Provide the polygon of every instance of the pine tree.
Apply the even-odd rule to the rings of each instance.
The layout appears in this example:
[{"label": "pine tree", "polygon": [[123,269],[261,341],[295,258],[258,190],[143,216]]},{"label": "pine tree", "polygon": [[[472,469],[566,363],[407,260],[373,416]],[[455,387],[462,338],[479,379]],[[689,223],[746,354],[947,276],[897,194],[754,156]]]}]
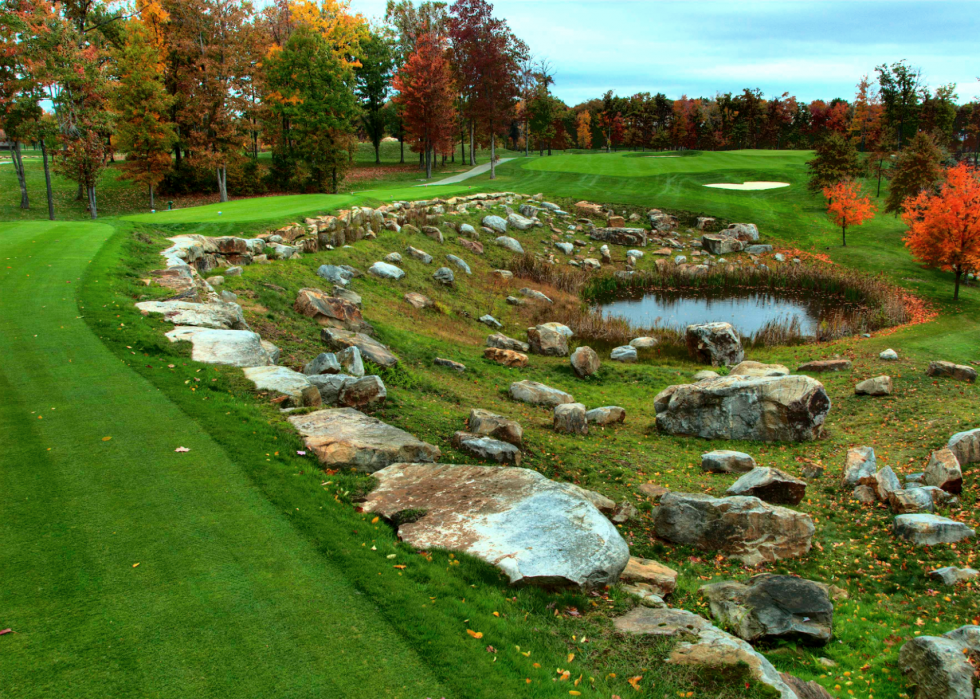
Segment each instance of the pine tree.
[{"label": "pine tree", "polygon": [[944,177],[941,165],[943,155],[932,137],[924,133],[918,133],[900,155],[894,167],[885,208],[885,212],[898,214],[902,211],[905,200],[935,186]]},{"label": "pine tree", "polygon": [[161,57],[146,26],[140,20],[131,20],[126,26],[126,42],[117,55],[118,82],[114,94],[114,102],[118,116],[116,136],[117,147],[127,154],[123,168],[125,177],[148,188],[150,208],[155,208],[154,196],[156,187],[172,166],[170,151],[176,138],[173,124],[168,119],[168,112],[175,99],[167,93],[162,81]]},{"label": "pine tree", "polygon": [[360,99],[363,112],[361,119],[363,127],[374,147],[376,164],[380,164],[380,144],[385,132],[386,121],[383,109],[388,97],[394,62],[394,49],[393,40],[384,29],[375,29],[370,35],[369,39],[361,44],[362,52],[359,66],[356,71],[357,94]]}]

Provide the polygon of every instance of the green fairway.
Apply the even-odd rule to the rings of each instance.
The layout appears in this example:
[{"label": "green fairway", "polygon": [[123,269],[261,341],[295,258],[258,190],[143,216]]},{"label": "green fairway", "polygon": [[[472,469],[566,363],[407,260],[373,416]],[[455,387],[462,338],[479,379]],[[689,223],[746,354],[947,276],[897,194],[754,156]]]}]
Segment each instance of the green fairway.
[{"label": "green fairway", "polygon": [[342,571],[328,563],[257,490],[240,468],[192,419],[108,350],[83,319],[75,298],[87,266],[115,231],[106,225],[29,223],[0,226],[4,249],[0,276],[1,428],[6,438],[0,481],[4,502],[0,526],[0,626],[16,632],[0,639],[3,697],[342,696],[439,696],[443,690],[424,665]]}]

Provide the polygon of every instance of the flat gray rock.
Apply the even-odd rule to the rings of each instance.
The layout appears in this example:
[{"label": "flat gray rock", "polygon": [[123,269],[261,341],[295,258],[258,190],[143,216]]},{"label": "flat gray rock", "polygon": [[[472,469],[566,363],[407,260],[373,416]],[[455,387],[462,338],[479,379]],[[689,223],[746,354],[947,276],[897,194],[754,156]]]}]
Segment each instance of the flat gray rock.
[{"label": "flat gray rock", "polygon": [[334,374],[342,373],[342,368],[335,354],[331,353],[321,353],[316,357],[305,365],[302,372],[307,375]]},{"label": "flat gray rock", "polygon": [[915,687],[914,699],[974,699],[974,674],[975,668],[969,661],[970,655],[978,650],[958,639],[948,638],[948,634],[942,637],[924,636],[914,638],[903,645],[899,651],[898,664],[906,680]]},{"label": "flat gray rock", "polygon": [[497,245],[517,254],[523,254],[524,251],[519,241],[511,237],[503,236],[499,236],[494,241]]},{"label": "flat gray rock", "polygon": [[488,336],[486,340],[487,347],[491,347],[525,353],[529,351],[530,346],[526,343],[522,342],[499,333],[495,333]]},{"label": "flat gray rock", "polygon": [[523,449],[523,431],[521,425],[516,421],[483,409],[472,409],[468,417],[467,422],[468,432],[481,436],[489,436],[512,444],[519,449]]},{"label": "flat gray rock", "polygon": [[960,432],[953,435],[947,443],[947,448],[956,456],[957,460],[961,466],[980,462],[980,428]]},{"label": "flat gray rock", "polygon": [[980,574],[977,570],[970,568],[960,568],[951,566],[941,567],[930,572],[930,577],[936,579],[949,586],[953,586],[959,583],[974,579]]},{"label": "flat gray rock", "polygon": [[374,473],[379,486],[368,495],[361,509],[392,519],[405,511],[425,511],[421,519],[398,525],[398,537],[416,549],[444,548],[471,554],[505,571],[512,583],[553,586],[599,587],[616,581],[629,560],[628,547],[613,524],[576,488],[549,480],[537,472],[521,468],[399,463]]},{"label": "flat gray rock", "polygon": [[497,232],[502,233],[507,232],[507,221],[499,216],[493,215],[487,215],[482,220],[482,225],[485,227]]},{"label": "flat gray rock", "polygon": [[452,443],[454,447],[475,458],[498,463],[519,465],[522,458],[522,452],[514,445],[489,436],[460,431],[453,434]]},{"label": "flat gray rock", "polygon": [[728,375],[757,377],[776,376],[785,376],[790,374],[789,370],[786,366],[779,364],[766,364],[746,359],[731,369]]},{"label": "flat gray rock", "polygon": [[204,363],[240,367],[266,366],[274,363],[272,356],[262,342],[261,338],[257,333],[241,330],[225,330],[183,326],[178,326],[165,335],[172,342],[188,341],[192,343],[192,360]]},{"label": "flat gray rock", "polygon": [[846,455],[845,464],[843,469],[841,485],[845,488],[853,488],[859,485],[875,486],[877,482],[875,476],[877,468],[876,458],[873,448],[868,446],[850,448]]},{"label": "flat gray rock", "polygon": [[313,451],[326,468],[351,468],[370,473],[400,461],[432,462],[438,459],[441,453],[438,447],[424,442],[410,434],[351,408],[323,409],[304,415],[290,416],[288,420],[304,439],[307,448]]},{"label": "flat gray rock", "polygon": [[471,270],[468,264],[462,259],[455,255],[447,254],[446,257],[447,260],[454,265],[465,272],[465,274],[470,275],[472,274]]},{"label": "flat gray rock", "polygon": [[360,333],[334,328],[324,328],[321,332],[321,338],[328,348],[338,353],[349,347],[357,347],[363,359],[382,367],[389,368],[398,364],[398,358],[386,347],[370,336]]},{"label": "flat gray rock", "polygon": [[614,348],[611,352],[610,357],[611,360],[625,363],[633,363],[637,361],[638,358],[637,349],[629,345]]},{"label": "flat gray rock", "polygon": [[976,532],[965,524],[941,516],[930,514],[903,514],[896,517],[893,524],[893,531],[896,537],[906,539],[918,546],[954,543],[966,538],[972,538]]},{"label": "flat gray rock", "polygon": [[384,279],[399,280],[405,276],[405,272],[396,266],[383,262],[375,262],[368,270],[368,274]]},{"label": "flat gray rock", "polygon": [[578,376],[584,378],[592,375],[599,369],[601,364],[597,353],[591,348],[587,346],[580,346],[573,351],[570,356],[570,363],[573,369]]},{"label": "flat gray rock", "polygon": [[556,432],[568,434],[578,434],[583,435],[588,434],[588,422],[586,416],[586,410],[584,405],[580,403],[564,403],[555,406],[553,412],[553,427]]},{"label": "flat gray rock", "polygon": [[511,397],[515,400],[529,404],[554,406],[574,402],[572,395],[558,389],[553,388],[541,383],[528,380],[511,383],[509,390]]},{"label": "flat gray rock", "polygon": [[806,482],[796,478],[776,468],[764,467],[757,467],[741,476],[727,491],[727,495],[738,496],[755,496],[768,503],[784,505],[798,505],[805,495]]},{"label": "flat gray rock", "polygon": [[599,426],[606,426],[624,422],[626,414],[625,408],[617,406],[605,406],[586,411],[585,417],[589,424],[593,424]]},{"label": "flat gray rock", "polygon": [[893,384],[891,377],[883,375],[878,377],[871,378],[860,382],[855,386],[855,395],[881,396],[891,395]]},{"label": "flat gray rock", "polygon": [[195,303],[183,301],[172,300],[170,301],[148,301],[135,304],[138,309],[145,314],[162,314],[165,320],[176,325],[220,329],[249,330],[240,306],[235,303]]},{"label": "flat gray rock", "polygon": [[245,377],[254,383],[257,389],[269,391],[288,397],[288,404],[293,407],[312,406],[318,406],[321,402],[320,392],[315,388],[306,375],[280,366],[244,367]]}]

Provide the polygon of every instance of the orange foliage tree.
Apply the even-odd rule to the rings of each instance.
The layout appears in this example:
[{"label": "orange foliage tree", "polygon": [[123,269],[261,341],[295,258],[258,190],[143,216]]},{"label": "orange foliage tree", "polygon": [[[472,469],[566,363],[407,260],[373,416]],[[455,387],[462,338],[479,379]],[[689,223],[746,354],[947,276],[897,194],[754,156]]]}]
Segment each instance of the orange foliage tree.
[{"label": "orange foliage tree", "polygon": [[444,51],[444,40],[431,33],[425,33],[418,38],[416,48],[393,79],[393,87],[398,93],[393,102],[402,106],[405,129],[413,145],[413,150],[424,154],[427,179],[431,177],[433,153],[451,150],[455,118],[454,106],[455,90],[449,63]]},{"label": "orange foliage tree", "polygon": [[860,184],[852,181],[843,181],[822,190],[827,202],[827,213],[842,230],[842,243],[846,248],[846,230],[848,226],[862,225],[864,221],[873,218],[877,208],[868,197],[864,196]]},{"label": "orange foliage tree", "polygon": [[916,259],[928,266],[955,273],[954,300],[958,300],[961,278],[965,273],[980,270],[980,180],[978,172],[964,162],[946,171],[945,179],[937,195],[925,190],[914,197],[907,198],[903,204],[902,217],[909,230],[903,241]]}]

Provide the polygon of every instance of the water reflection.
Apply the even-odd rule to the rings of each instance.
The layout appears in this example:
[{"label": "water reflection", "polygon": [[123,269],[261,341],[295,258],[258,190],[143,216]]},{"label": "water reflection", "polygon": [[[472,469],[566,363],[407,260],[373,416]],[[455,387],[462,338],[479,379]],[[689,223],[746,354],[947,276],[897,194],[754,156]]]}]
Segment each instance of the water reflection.
[{"label": "water reflection", "polygon": [[788,324],[796,319],[803,335],[814,336],[821,321],[834,314],[839,314],[845,310],[838,299],[817,297],[803,293],[777,295],[765,292],[749,291],[743,293],[702,291],[694,295],[689,292],[665,291],[652,291],[641,297],[620,299],[597,305],[604,317],[619,317],[627,319],[636,328],[671,327],[683,329],[686,325],[720,321],[729,322],[744,336],[752,336],[773,320]]}]

